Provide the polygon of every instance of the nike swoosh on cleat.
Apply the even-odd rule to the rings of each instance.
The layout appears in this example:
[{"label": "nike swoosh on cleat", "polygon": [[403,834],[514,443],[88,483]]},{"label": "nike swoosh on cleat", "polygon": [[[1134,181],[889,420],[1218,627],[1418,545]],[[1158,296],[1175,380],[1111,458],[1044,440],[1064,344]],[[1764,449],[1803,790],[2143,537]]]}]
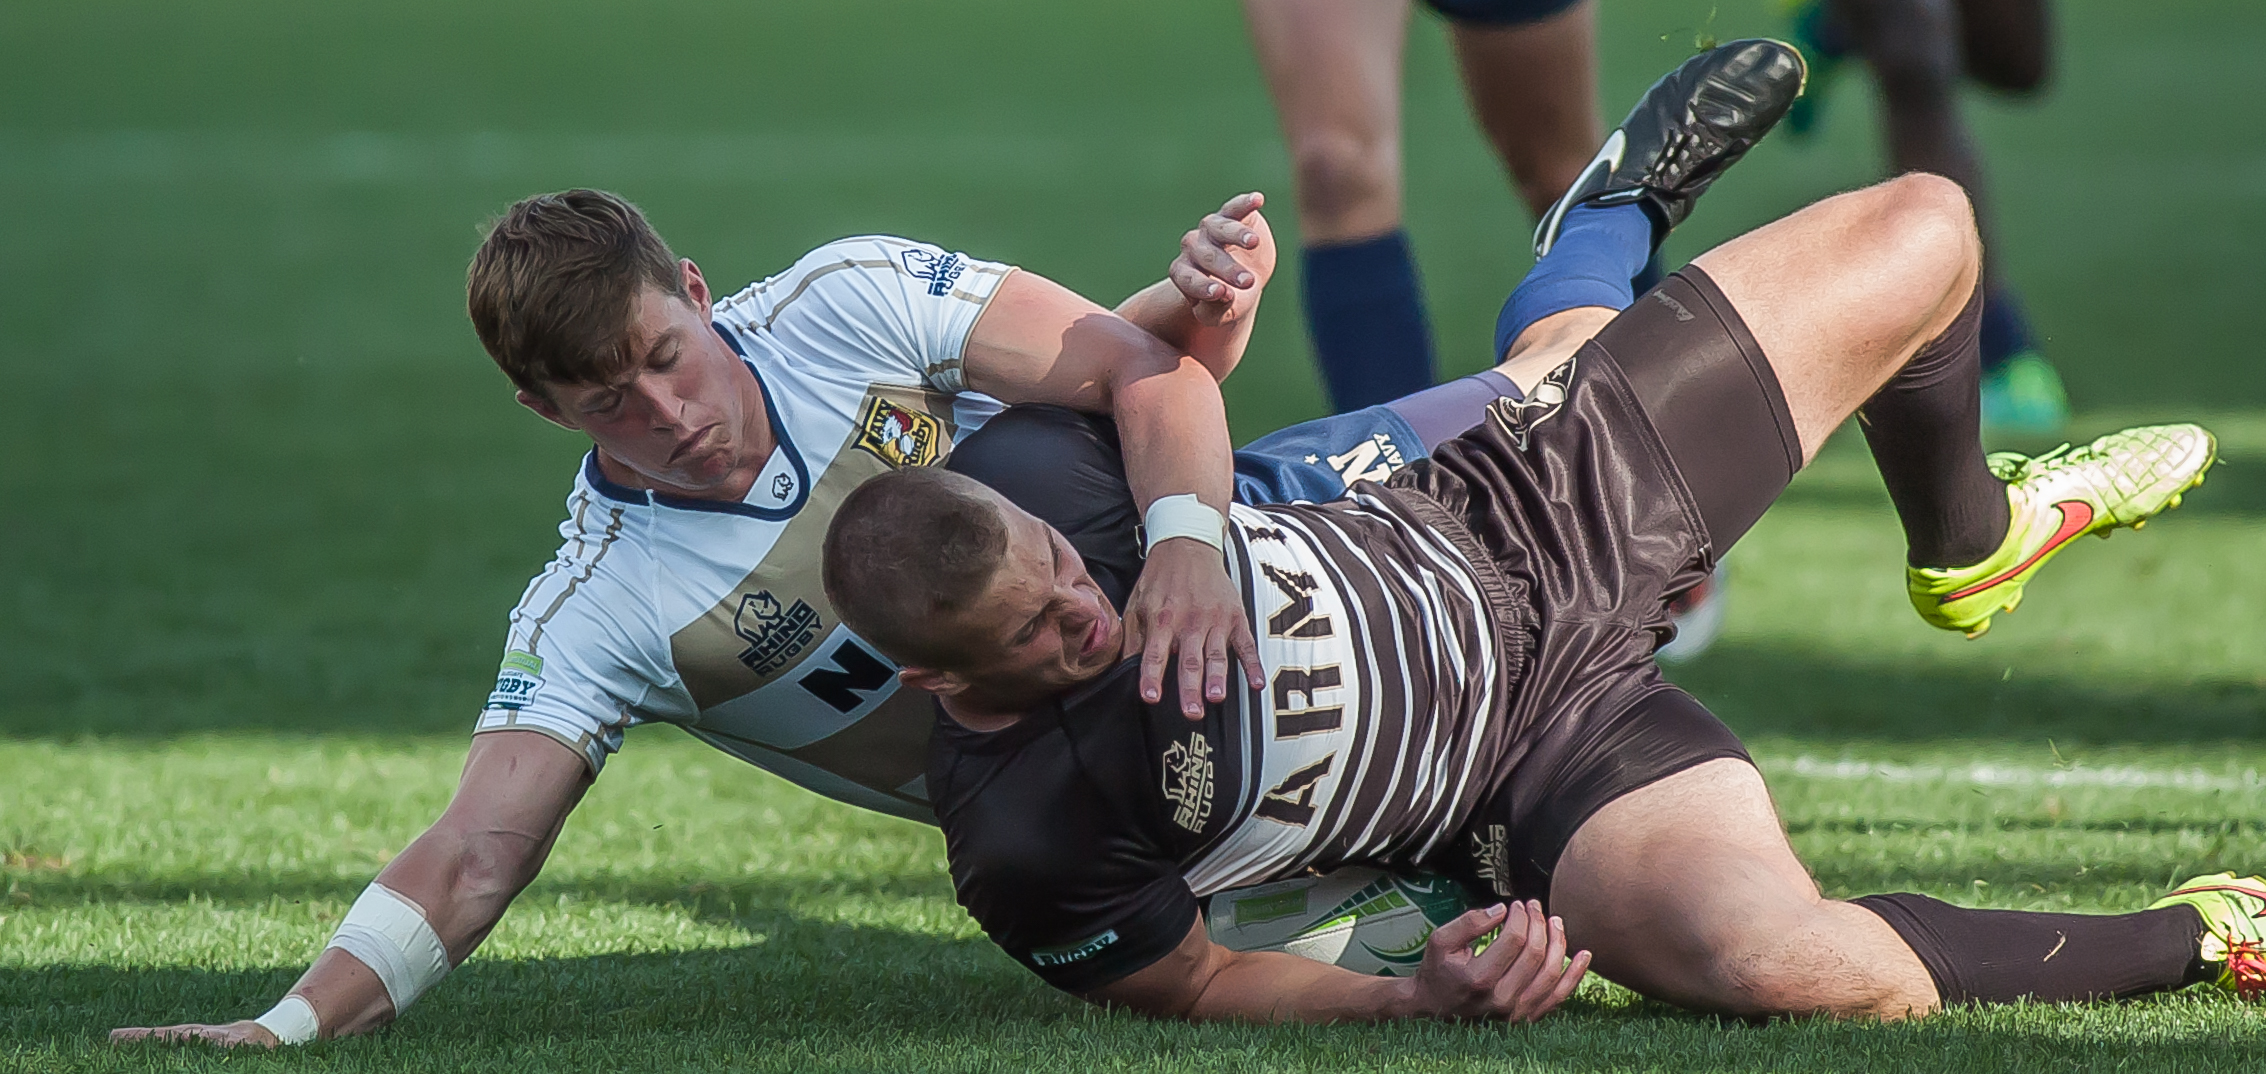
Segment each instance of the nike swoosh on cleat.
[{"label": "nike swoosh on cleat", "polygon": [[2062,501],[2054,505],[2062,520],[2055,534],[2037,551],[2020,563],[1981,582],[1945,595],[1939,599],[1939,607],[1986,590],[2020,574],[2062,545],[2082,534],[2095,518],[2091,505],[2081,500]]}]

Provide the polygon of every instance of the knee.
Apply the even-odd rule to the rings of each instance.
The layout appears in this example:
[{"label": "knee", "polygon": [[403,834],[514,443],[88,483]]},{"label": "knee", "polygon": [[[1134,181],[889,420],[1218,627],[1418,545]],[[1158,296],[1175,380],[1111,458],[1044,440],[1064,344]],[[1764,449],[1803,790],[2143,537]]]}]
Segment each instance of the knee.
[{"label": "knee", "polygon": [[1892,262],[1912,272],[1943,276],[1948,281],[1967,277],[1979,267],[1982,249],[1971,198],[1957,182],[1936,174],[1915,171],[1883,183],[1866,192],[1871,202],[1864,225],[1872,241],[1888,245]]},{"label": "knee", "polygon": [[1362,232],[1389,229],[1398,219],[1399,174],[1398,145],[1391,139],[1368,137],[1346,132],[1324,132],[1300,139],[1293,148],[1295,187],[1301,219],[1310,238],[1328,240],[1357,237]]}]

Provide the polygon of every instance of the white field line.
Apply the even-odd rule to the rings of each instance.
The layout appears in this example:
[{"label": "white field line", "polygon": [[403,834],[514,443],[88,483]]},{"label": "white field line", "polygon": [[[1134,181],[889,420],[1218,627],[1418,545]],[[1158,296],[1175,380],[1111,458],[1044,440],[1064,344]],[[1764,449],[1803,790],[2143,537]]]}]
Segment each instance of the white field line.
[{"label": "white field line", "polygon": [[1811,779],[1903,784],[1942,783],[1993,786],[2164,788],[2199,791],[2251,791],[2266,789],[2266,778],[2254,767],[2238,773],[2211,772],[2201,768],[2160,769],[2137,766],[2033,766],[1988,762],[1954,766],[1840,760],[1831,761],[1805,755],[1796,757],[1790,765],[1765,765],[1775,774]]}]

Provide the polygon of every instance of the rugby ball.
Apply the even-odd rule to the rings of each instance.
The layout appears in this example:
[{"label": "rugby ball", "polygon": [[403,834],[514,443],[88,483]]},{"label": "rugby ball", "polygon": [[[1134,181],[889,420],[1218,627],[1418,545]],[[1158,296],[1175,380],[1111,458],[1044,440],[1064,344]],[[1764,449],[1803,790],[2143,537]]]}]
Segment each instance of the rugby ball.
[{"label": "rugby ball", "polygon": [[1435,874],[1397,874],[1366,867],[1347,867],[1325,875],[1303,877],[1217,893],[1211,898],[1207,928],[1213,942],[1237,951],[1282,951],[1369,975],[1413,976],[1423,957],[1426,940],[1434,929],[1477,905],[1459,883]]}]

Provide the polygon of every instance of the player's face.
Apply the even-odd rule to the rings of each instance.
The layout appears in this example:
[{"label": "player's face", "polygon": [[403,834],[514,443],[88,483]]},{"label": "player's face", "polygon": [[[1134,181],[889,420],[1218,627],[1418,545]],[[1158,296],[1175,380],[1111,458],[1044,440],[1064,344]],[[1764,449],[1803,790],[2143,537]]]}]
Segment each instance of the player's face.
[{"label": "player's face", "polygon": [[990,693],[1007,697],[1042,698],[1092,678],[1119,661],[1123,640],[1121,618],[1086,569],[1080,554],[1052,527],[1000,499],[1009,535],[1007,553],[984,598],[954,624],[962,640],[967,680]]},{"label": "player's face", "polygon": [[760,389],[739,358],[709,325],[707,288],[687,262],[688,300],[648,287],[637,300],[627,344],[639,363],[627,377],[601,385],[552,385],[550,418],[587,434],[606,457],[641,476],[653,489],[695,496],[729,494],[734,484],[742,494],[766,460],[771,446],[760,403]]}]

